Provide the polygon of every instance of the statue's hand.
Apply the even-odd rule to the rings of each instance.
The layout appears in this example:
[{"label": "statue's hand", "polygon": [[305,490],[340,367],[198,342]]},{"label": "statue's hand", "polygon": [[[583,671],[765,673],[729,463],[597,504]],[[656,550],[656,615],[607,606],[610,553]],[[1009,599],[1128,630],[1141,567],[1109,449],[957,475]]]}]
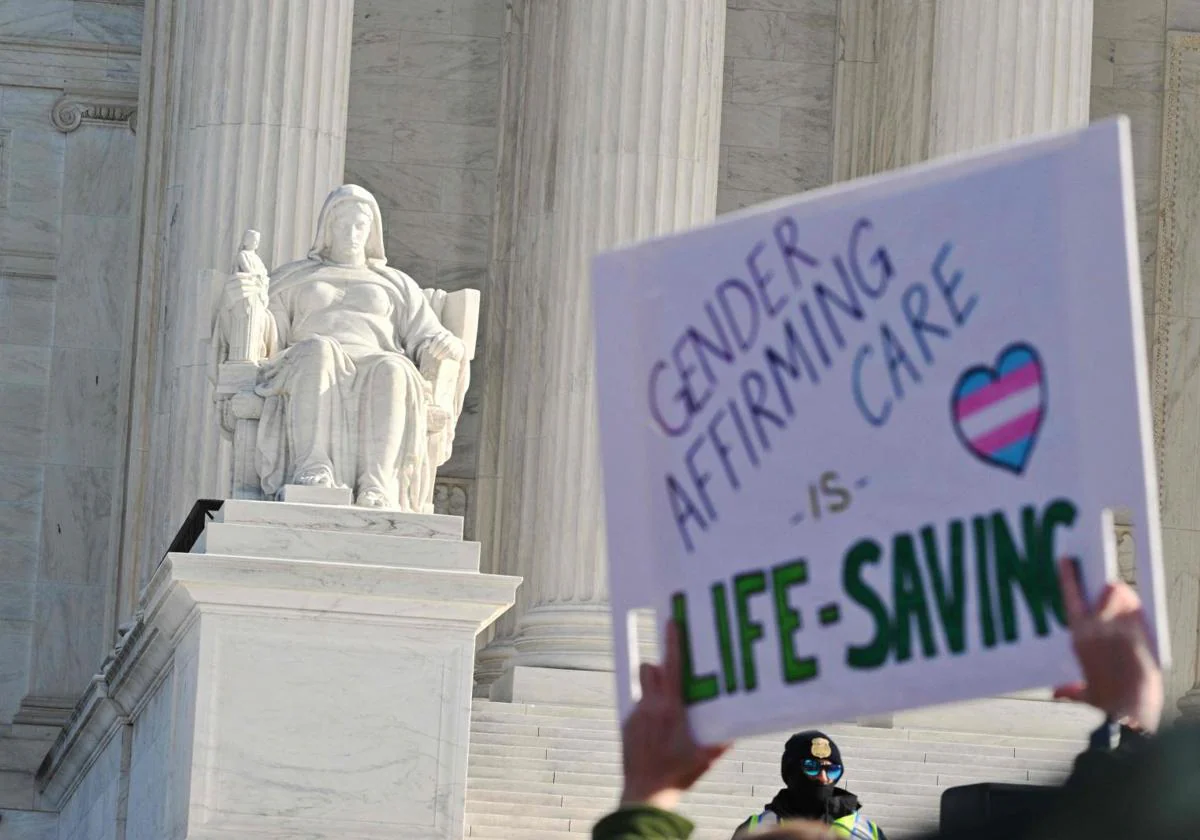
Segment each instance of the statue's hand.
[{"label": "statue's hand", "polygon": [[465,345],[462,340],[447,331],[430,341],[425,351],[434,359],[440,361],[463,361],[465,357]]},{"label": "statue's hand", "polygon": [[224,284],[221,303],[221,308],[240,308],[254,304],[260,304],[265,305],[263,285],[261,278],[248,274],[238,273],[229,278]]}]

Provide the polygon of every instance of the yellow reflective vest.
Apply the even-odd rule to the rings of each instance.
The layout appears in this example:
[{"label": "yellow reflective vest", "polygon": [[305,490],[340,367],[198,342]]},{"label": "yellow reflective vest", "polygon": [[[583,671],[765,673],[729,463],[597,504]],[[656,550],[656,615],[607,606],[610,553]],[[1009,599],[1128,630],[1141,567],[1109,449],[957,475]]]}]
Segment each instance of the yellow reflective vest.
[{"label": "yellow reflective vest", "polygon": [[[831,827],[835,836],[849,840],[880,840],[880,832],[878,826],[864,816],[859,812],[841,818],[833,822]],[[777,814],[770,810],[752,816],[746,828],[746,833],[753,833],[759,829],[780,824],[780,820]]]}]

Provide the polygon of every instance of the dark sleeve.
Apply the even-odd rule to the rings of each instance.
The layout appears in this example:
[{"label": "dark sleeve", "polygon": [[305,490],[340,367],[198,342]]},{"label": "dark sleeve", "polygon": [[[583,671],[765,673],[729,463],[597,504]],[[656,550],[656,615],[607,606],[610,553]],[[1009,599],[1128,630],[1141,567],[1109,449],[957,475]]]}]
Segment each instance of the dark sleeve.
[{"label": "dark sleeve", "polygon": [[694,828],[692,823],[680,815],[645,805],[639,805],[622,808],[601,819],[593,828],[593,840],[688,840]]},{"label": "dark sleeve", "polygon": [[1200,838],[1200,750],[1200,726],[1184,725],[1147,740],[1142,748],[1122,754],[1091,751],[1080,754],[1071,777],[1038,811],[1033,819],[1015,831],[994,820],[969,831],[934,835],[941,840],[1094,840],[1118,837],[1175,838]]},{"label": "dark sleeve", "polygon": [[732,836],[732,840],[738,840],[747,830],[753,817],[746,820],[736,828]]}]

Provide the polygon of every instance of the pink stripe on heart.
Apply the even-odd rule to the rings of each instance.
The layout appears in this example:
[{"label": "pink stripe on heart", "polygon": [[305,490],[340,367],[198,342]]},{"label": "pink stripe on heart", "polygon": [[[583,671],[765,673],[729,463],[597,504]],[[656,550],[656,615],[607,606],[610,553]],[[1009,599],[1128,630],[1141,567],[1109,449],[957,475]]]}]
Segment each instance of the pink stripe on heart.
[{"label": "pink stripe on heart", "polygon": [[1041,415],[1041,408],[1039,407],[985,434],[975,438],[971,441],[971,445],[976,451],[990,455],[1010,445],[1025,439],[1036,431]]},{"label": "pink stripe on heart", "polygon": [[1039,383],[1041,376],[1039,366],[1031,362],[1009,372],[990,384],[984,386],[959,400],[955,407],[956,419],[961,420],[989,406],[1010,394]]}]

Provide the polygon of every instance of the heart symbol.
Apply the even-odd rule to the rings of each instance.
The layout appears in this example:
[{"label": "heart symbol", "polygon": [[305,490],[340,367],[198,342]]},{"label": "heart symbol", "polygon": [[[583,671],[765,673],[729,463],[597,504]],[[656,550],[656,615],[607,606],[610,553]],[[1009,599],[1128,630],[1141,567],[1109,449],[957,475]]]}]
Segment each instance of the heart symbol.
[{"label": "heart symbol", "polygon": [[979,365],[966,370],[959,378],[951,396],[951,415],[956,434],[969,452],[987,464],[1005,469],[1020,476],[1026,468],[1046,413],[1046,391],[1044,373],[1040,357],[1033,347],[1025,343],[1015,343],[1005,348],[999,355],[994,368]]}]

